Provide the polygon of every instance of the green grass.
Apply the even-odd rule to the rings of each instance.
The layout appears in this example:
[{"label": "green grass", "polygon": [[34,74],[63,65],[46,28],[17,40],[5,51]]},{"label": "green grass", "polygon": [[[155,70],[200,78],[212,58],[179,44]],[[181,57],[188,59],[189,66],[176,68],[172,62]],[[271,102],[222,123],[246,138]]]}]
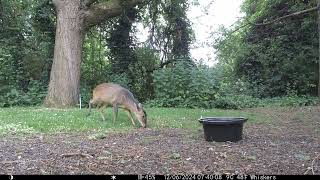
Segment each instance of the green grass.
[{"label": "green grass", "polygon": [[[13,108],[0,108],[0,136],[8,134],[42,133],[74,132],[88,131],[107,132],[118,132],[122,131],[126,132],[139,127],[138,121],[136,119],[136,127],[133,127],[125,112],[119,109],[119,115],[114,126],[112,123],[112,109],[108,108],[105,112],[106,121],[101,121],[101,115],[94,109],[90,116],[86,118],[87,109],[49,109],[41,107],[15,107]],[[214,109],[210,110],[198,109],[163,108],[162,108],[148,108],[146,109],[148,116],[148,128],[168,128],[199,129],[202,125],[197,121],[201,116],[205,117],[212,116],[241,116],[249,118],[248,123],[253,123],[259,121],[264,118],[256,114],[241,111],[231,110],[222,110]]]}]

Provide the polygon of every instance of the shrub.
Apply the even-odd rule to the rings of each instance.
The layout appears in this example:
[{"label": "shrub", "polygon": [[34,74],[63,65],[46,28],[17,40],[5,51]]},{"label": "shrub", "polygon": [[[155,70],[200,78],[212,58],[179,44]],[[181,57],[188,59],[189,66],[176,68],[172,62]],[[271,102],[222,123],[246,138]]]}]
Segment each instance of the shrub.
[{"label": "shrub", "polygon": [[43,100],[46,94],[46,89],[44,85],[38,81],[32,80],[31,80],[26,91],[21,91],[23,90],[19,89],[12,85],[3,86],[1,90],[2,94],[0,96],[0,107],[20,106],[23,105],[27,106],[34,105],[39,105]]},{"label": "shrub", "polygon": [[147,102],[148,106],[165,107],[183,107],[196,108],[194,107],[210,108],[210,104],[214,97],[216,93],[217,88],[217,82],[214,75],[214,70],[206,67],[191,67],[186,64],[182,62],[178,62],[174,67],[170,68],[161,69],[154,72],[153,77],[154,77],[155,93],[156,99]]}]

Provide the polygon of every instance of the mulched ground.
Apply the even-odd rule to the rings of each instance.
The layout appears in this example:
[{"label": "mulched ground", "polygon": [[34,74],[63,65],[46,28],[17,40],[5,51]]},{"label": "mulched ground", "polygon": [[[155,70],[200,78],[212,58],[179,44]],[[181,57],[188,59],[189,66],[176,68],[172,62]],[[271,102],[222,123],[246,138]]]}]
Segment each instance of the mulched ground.
[{"label": "mulched ground", "polygon": [[226,173],[257,174],[320,174],[320,107],[290,108],[271,108],[249,109],[244,111],[260,113],[274,120],[272,123],[244,123],[243,140],[234,143],[230,142],[205,142],[202,129],[192,133],[181,129],[137,129],[129,133],[109,134],[104,139],[90,139],[90,133],[43,135],[39,134],[30,136],[9,136],[0,138],[0,174],[180,174],[184,173],[201,174]]}]

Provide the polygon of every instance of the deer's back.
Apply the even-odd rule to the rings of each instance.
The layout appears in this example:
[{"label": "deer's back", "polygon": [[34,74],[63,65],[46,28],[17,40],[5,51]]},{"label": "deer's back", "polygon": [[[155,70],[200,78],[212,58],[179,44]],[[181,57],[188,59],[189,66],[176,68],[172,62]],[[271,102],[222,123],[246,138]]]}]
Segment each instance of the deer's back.
[{"label": "deer's back", "polygon": [[93,97],[94,101],[101,103],[104,103],[110,105],[114,104],[116,102],[121,104],[123,100],[124,101],[129,98],[131,98],[131,93],[126,89],[117,84],[111,83],[103,83],[99,85],[93,90]]}]

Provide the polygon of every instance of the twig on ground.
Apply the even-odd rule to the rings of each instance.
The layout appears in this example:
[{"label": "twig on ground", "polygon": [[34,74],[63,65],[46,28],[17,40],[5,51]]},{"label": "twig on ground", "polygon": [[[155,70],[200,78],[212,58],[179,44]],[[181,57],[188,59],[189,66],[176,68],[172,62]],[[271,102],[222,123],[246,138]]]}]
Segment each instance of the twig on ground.
[{"label": "twig on ground", "polygon": [[311,170],[314,176],[315,173],[314,172],[314,166],[316,159],[317,161],[320,155],[319,153],[316,157],[316,158],[313,159],[311,167]]},{"label": "twig on ground", "polygon": [[312,161],[311,166],[312,167],[308,167],[304,174],[305,176],[311,169],[311,171],[313,175],[315,174],[314,169],[314,167],[315,161],[319,159],[320,155],[319,153]]},{"label": "twig on ground", "polygon": [[93,156],[89,154],[83,153],[67,153],[65,154],[60,155],[63,157],[80,156],[86,158],[93,158]]},{"label": "twig on ground", "polygon": [[0,164],[7,164],[20,163],[31,162],[38,161],[40,160],[16,160],[12,161],[1,161]]}]

